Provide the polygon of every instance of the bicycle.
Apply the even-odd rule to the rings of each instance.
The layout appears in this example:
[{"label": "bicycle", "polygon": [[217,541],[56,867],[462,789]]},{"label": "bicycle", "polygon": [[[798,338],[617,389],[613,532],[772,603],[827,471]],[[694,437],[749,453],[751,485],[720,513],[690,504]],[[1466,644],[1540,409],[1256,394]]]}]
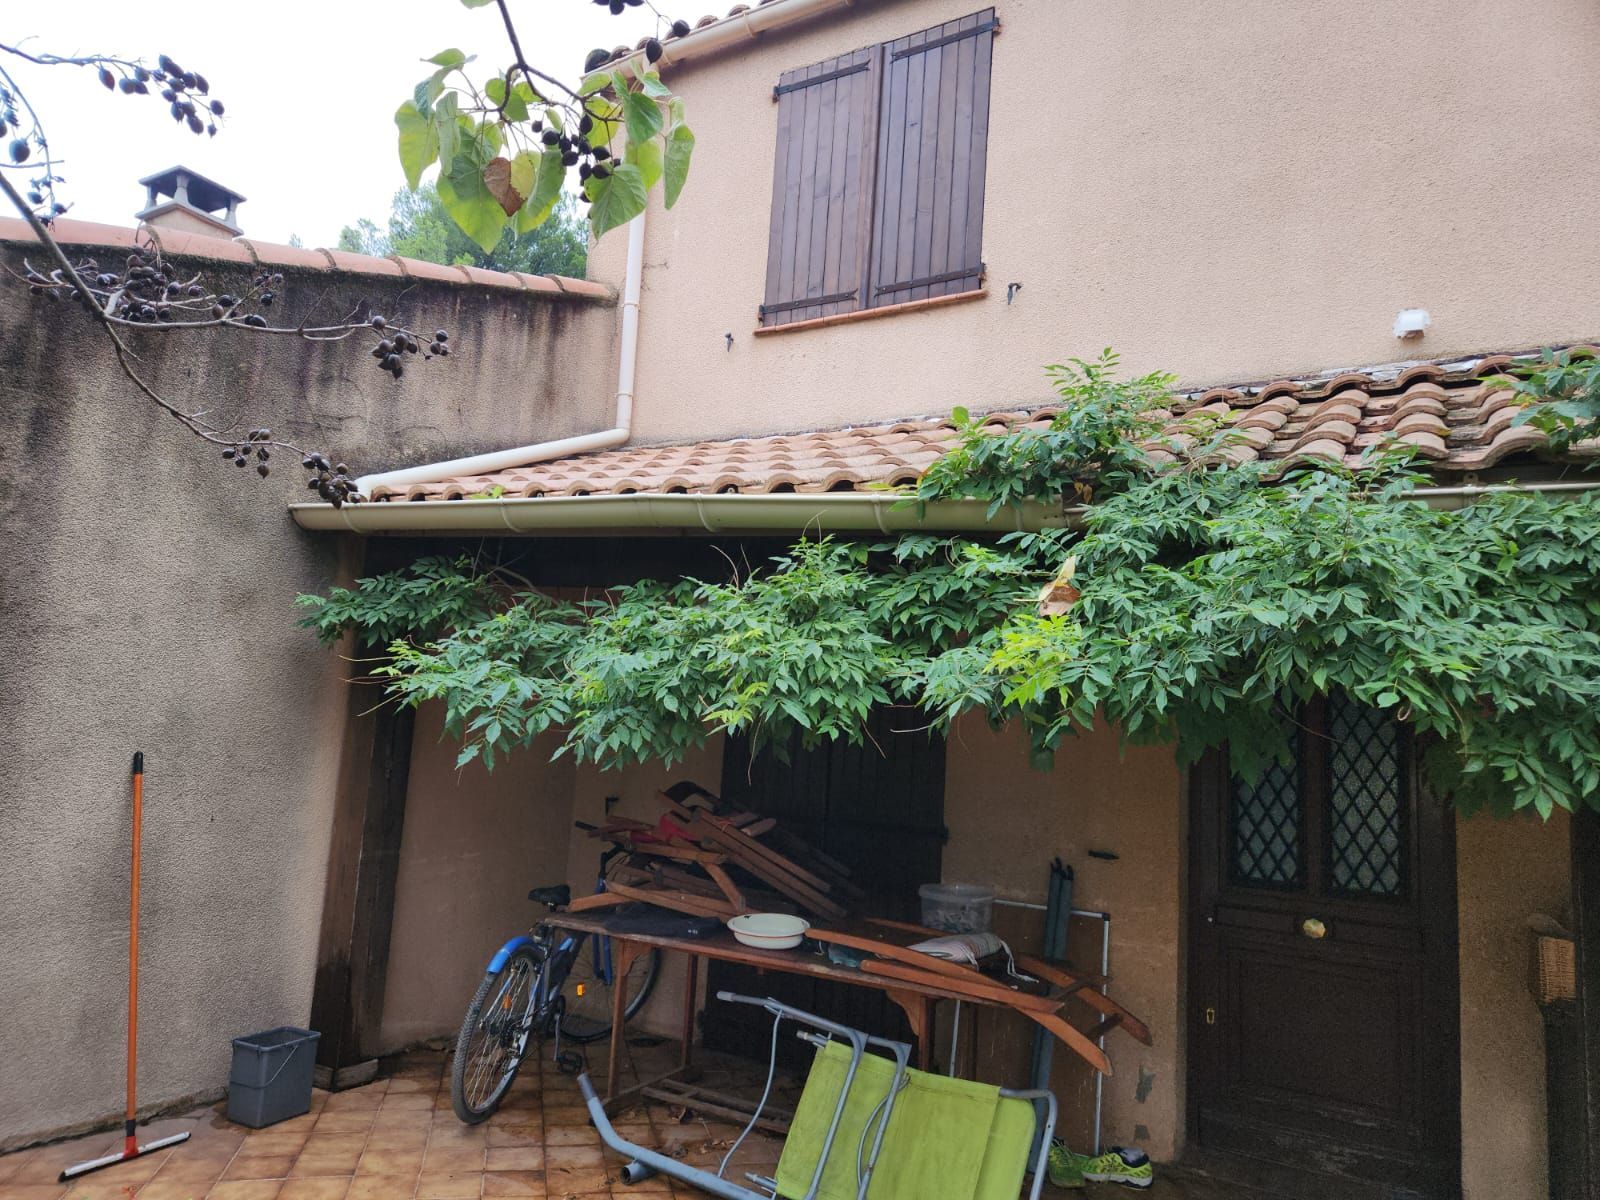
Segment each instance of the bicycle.
[{"label": "bicycle", "polygon": [[[457,1040],[451,1075],[452,1105],[458,1118],[469,1125],[483,1122],[498,1108],[516,1076],[532,1041],[554,1035],[557,1065],[567,1065],[559,1047],[562,1038],[585,1045],[611,1034],[614,989],[617,985],[609,937],[566,933],[543,921],[529,933],[509,939],[490,960],[485,975],[469,1005]],[[625,988],[624,1021],[632,1018],[648,1000],[659,973],[662,953],[657,948],[637,959],[620,985]],[[558,912],[570,903],[572,889],[564,884],[530,890],[528,898]],[[604,891],[607,866],[622,850],[615,848],[602,853],[596,892]],[[578,822],[577,827],[590,832],[594,827]]]}]

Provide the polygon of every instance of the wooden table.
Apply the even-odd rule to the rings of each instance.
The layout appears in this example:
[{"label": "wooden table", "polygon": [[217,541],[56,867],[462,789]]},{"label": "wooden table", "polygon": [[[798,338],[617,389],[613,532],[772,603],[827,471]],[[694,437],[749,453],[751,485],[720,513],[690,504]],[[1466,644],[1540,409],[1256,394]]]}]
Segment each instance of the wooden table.
[{"label": "wooden table", "polygon": [[[612,1030],[604,1096],[608,1113],[668,1081],[685,1077],[691,1070],[699,959],[703,958],[749,965],[760,969],[826,979],[882,991],[905,1013],[917,1043],[918,1067],[930,1069],[933,1005],[942,998],[1005,1009],[1005,1004],[975,999],[971,996],[914,981],[877,976],[831,963],[815,952],[800,948],[784,951],[757,950],[737,942],[725,928],[703,939],[611,930],[604,915],[553,913],[547,919],[550,925],[582,935],[595,933],[610,938],[612,959],[617,978],[622,980],[638,957],[653,948],[683,953],[687,958],[680,1066],[670,1073],[622,1092],[619,1088],[626,993],[622,987],[613,988]],[[688,1105],[717,1111],[716,1102],[695,1104],[693,1097],[685,1094],[673,1097]]]}]

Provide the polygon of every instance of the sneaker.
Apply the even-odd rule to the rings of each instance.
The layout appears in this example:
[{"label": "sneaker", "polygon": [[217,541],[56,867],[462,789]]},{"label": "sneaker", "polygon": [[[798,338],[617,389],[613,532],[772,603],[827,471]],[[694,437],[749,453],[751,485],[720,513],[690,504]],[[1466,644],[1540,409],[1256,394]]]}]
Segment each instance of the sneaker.
[{"label": "sneaker", "polygon": [[1102,1155],[1091,1158],[1076,1156],[1082,1179],[1093,1182],[1111,1182],[1139,1188],[1149,1188],[1153,1182],[1153,1166],[1145,1153],[1140,1149],[1117,1147]]},{"label": "sneaker", "polygon": [[1076,1189],[1086,1186],[1081,1164],[1090,1160],[1071,1151],[1064,1142],[1053,1138],[1048,1157],[1048,1177],[1051,1184],[1057,1188]]}]

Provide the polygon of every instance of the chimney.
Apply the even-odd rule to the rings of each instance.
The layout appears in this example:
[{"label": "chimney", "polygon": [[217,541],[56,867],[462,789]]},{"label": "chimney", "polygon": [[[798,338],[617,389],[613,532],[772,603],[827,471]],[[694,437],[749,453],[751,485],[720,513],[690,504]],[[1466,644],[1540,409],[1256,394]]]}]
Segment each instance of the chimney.
[{"label": "chimney", "polygon": [[237,209],[244,197],[183,166],[176,166],[138,180],[147,190],[146,206],[136,217],[149,225],[226,239],[242,234],[237,222]]}]

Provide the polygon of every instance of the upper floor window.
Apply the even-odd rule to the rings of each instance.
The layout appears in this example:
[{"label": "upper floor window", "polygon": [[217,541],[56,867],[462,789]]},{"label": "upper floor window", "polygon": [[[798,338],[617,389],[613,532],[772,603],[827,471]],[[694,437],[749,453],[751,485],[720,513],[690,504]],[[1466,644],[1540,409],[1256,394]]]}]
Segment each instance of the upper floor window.
[{"label": "upper floor window", "polygon": [[767,327],[975,290],[982,277],[981,243],[993,36],[999,25],[992,8],[920,32],[784,73],[777,84],[778,129],[765,294],[760,316]]}]

